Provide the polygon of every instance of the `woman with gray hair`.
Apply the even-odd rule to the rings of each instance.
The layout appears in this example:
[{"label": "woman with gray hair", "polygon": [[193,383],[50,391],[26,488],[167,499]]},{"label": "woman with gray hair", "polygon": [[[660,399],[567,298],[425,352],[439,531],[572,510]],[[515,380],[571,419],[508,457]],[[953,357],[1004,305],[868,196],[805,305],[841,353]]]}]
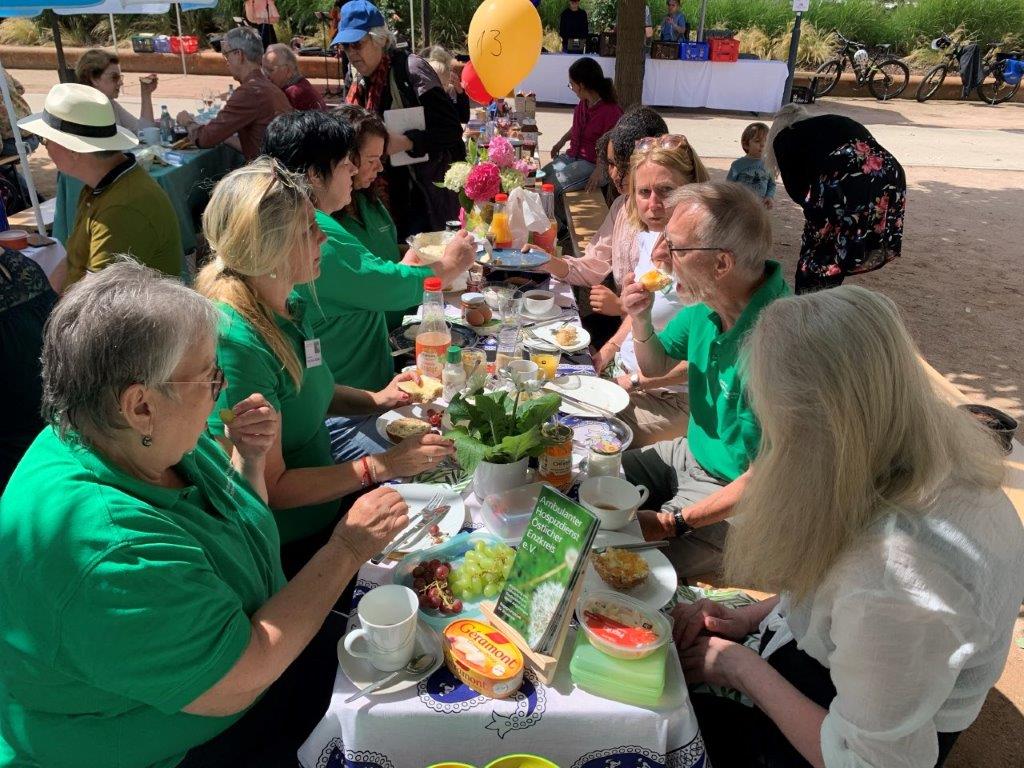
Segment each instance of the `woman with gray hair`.
[{"label": "woman with gray hair", "polygon": [[455,193],[437,186],[452,163],[466,158],[461,124],[455,107],[437,74],[425,59],[394,47],[394,38],[377,7],[366,0],[351,0],[342,7],[338,31],[333,42],[340,44],[357,74],[346,97],[347,103],[361,106],[382,116],[387,110],[422,107],[425,115],[425,129],[390,135],[386,147],[390,156],[407,151],[413,157],[429,156],[425,162],[402,166],[387,164],[378,189],[396,223],[400,240],[419,232],[444,230],[446,221],[457,218],[460,205]]},{"label": "woman with gray hair", "polygon": [[1024,592],[1024,530],[1012,504],[1000,488],[1005,466],[995,441],[971,416],[939,397],[891,300],[862,288],[846,286],[801,297],[781,298],[765,308],[747,344],[750,399],[764,433],[726,550],[726,580],[782,594],[736,610],[703,601],[675,609],[675,633],[687,682],[725,686],[746,694],[753,706],[703,693],[691,697],[710,759],[715,765],[770,766],[897,766],[931,768],[943,763],[958,735],[976,719],[989,689],[1000,676]]},{"label": "woman with gray hair", "polygon": [[0,753],[16,764],[82,768],[215,765],[294,765],[294,752],[326,708],[333,678],[335,633],[318,634],[338,597],[359,566],[407,522],[407,509],[397,492],[381,489],[359,498],[309,565],[287,584],[281,569],[277,528],[268,506],[264,474],[267,453],[280,431],[277,414],[260,393],[234,402],[224,434],[229,454],[206,431],[206,421],[226,383],[216,358],[218,312],[206,298],[146,267],[125,260],[87,277],[68,291],[48,320],[43,351],[43,415],[49,423],[23,457],[0,501],[0,690]]},{"label": "woman with gray hair", "polygon": [[777,113],[766,142],[764,163],[770,173],[781,175],[787,194],[804,210],[805,224],[795,282],[797,294],[838,286],[846,276],[878,269],[901,254],[906,192],[905,172],[894,156],[879,144],[865,126],[847,117],[833,114],[811,115],[802,105],[788,104]]}]

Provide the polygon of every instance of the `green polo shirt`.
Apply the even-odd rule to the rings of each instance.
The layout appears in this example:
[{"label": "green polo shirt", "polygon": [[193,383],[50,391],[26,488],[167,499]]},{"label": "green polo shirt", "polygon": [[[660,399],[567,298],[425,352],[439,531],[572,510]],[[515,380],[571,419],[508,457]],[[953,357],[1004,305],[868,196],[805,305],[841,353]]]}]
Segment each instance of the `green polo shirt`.
[{"label": "green polo shirt", "polygon": [[315,333],[321,338],[324,357],[337,383],[374,392],[387,385],[394,375],[394,365],[388,340],[388,331],[384,312],[388,310],[404,310],[418,305],[422,301],[424,279],[433,275],[429,267],[415,267],[384,261],[373,254],[343,226],[325,213],[316,211],[317,222],[327,239],[321,248],[321,275],[312,283],[295,288],[312,305],[310,311]]},{"label": "green polo shirt", "polygon": [[178,220],[167,194],[133,158],[129,158],[102,179],[95,189],[85,186],[80,193],[74,225],[66,244],[68,265],[67,286],[80,280],[86,272],[95,272],[107,266],[116,255],[128,254],[141,263],[172,276],[179,277],[182,270],[183,251]]},{"label": "green polo shirt", "polygon": [[221,679],[242,656],[250,638],[250,616],[284,585],[277,532],[270,511],[245,480],[232,469],[222,448],[206,433],[176,467],[188,486],[182,489],[162,488],[132,477],[93,450],[61,440],[48,426],[27,450],[0,502],[0,765],[45,766],[49,768],[170,767],[178,764],[187,750],[216,736],[241,717],[199,717],[180,711]]},{"label": "green polo shirt", "polygon": [[760,438],[760,428],[750,407],[745,392],[745,373],[739,363],[741,345],[763,308],[775,299],[791,293],[782,276],[780,263],[767,260],[765,280],[752,297],[733,327],[723,333],[719,316],[705,304],[697,304],[680,311],[658,336],[667,354],[676,359],[688,361],[689,400],[690,414],[687,438],[692,454],[708,473],[725,481],[733,481],[746,470],[757,451]]},{"label": "green polo shirt", "polygon": [[[353,204],[356,210],[356,216],[346,210],[335,214],[336,220],[340,222],[347,232],[357,238],[368,251],[385,262],[396,263],[400,262],[402,257],[397,240],[397,228],[387,209],[380,200],[374,200],[363,192],[356,192],[353,196]],[[389,330],[399,327],[407,310],[385,311],[385,317]]]},{"label": "green polo shirt", "polygon": [[[293,292],[288,301],[290,319],[275,314],[275,322],[293,348],[302,366],[303,375],[300,388],[296,390],[291,376],[254,327],[230,306],[218,304],[223,316],[219,325],[217,350],[218,362],[226,374],[227,384],[207,422],[213,434],[223,434],[223,424],[218,411],[230,407],[254,393],[261,393],[280,414],[281,445],[284,464],[287,469],[333,466],[329,435],[324,423],[334,394],[334,382],[326,365],[306,366],[305,341],[317,338],[308,317],[315,309],[309,311],[304,300]],[[320,531],[336,519],[340,501],[333,500],[319,504],[287,509],[273,509],[282,543],[288,543]]]}]

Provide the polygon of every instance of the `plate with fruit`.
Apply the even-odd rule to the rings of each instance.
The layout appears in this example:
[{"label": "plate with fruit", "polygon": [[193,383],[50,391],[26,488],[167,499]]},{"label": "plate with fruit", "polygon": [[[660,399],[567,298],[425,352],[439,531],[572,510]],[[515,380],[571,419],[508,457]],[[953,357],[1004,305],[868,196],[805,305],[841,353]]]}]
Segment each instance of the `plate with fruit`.
[{"label": "plate with fruit", "polygon": [[485,600],[495,601],[502,588],[516,552],[497,536],[483,531],[462,533],[443,544],[408,555],[397,565],[394,582],[412,588],[420,598],[420,618],[435,628],[442,628],[455,618],[481,618],[480,603]]},{"label": "plate with fruit", "polygon": [[403,498],[409,506],[410,523],[406,530],[417,525],[420,514],[438,491],[444,491],[444,496],[440,503],[449,507],[447,513],[436,523],[418,534],[398,550],[397,556],[429,549],[449,541],[458,535],[466,521],[466,513],[464,501],[459,493],[446,486],[424,483],[405,483],[392,486]]}]

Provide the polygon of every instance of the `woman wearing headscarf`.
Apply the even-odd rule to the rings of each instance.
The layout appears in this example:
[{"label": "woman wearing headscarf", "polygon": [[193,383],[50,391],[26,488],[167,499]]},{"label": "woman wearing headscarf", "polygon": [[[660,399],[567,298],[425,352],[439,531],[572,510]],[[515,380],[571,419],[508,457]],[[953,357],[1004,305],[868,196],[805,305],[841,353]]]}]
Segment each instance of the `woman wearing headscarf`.
[{"label": "woman wearing headscarf", "polygon": [[905,172],[895,157],[878,143],[866,127],[848,117],[832,114],[811,116],[802,105],[790,104],[781,109],[774,120],[766,144],[764,161],[768,171],[781,174],[787,193],[804,210],[805,222],[795,282],[796,294],[804,293],[840,285],[846,276],[870,271],[881,267],[901,254],[906,192]]}]

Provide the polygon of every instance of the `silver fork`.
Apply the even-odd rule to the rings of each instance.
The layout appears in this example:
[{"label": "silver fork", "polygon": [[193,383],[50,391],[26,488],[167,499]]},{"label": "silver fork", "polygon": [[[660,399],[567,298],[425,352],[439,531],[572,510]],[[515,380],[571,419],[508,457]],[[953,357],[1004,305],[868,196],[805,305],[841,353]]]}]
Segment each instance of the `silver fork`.
[{"label": "silver fork", "polygon": [[444,497],[444,492],[440,490],[434,494],[423,508],[419,520],[413,525],[407,528],[405,533],[396,538],[381,551],[371,559],[371,563],[378,565],[382,562],[394,551],[421,532],[429,523]]}]

